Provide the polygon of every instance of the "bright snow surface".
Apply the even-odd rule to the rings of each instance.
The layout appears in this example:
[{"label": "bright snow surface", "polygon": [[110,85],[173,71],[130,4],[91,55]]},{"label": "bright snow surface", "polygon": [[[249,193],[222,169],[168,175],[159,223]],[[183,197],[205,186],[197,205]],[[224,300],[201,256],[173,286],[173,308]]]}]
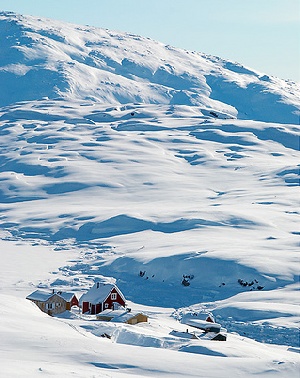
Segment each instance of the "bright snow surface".
[{"label": "bright snow surface", "polygon": [[[217,58],[174,48],[142,37],[1,12],[0,101],[0,174],[1,226],[0,353],[1,371],[8,377],[32,377],[44,375],[89,377],[96,376],[119,377],[135,376],[176,377],[299,377],[299,256],[299,86]],[[99,278],[118,285],[134,311],[144,311],[149,317],[149,322],[135,326],[95,321],[93,317],[80,317],[76,312],[59,318],[50,318],[25,298],[38,288],[72,290],[80,296]],[[179,321],[185,313],[211,310],[218,323],[229,331],[225,343],[174,336],[174,329],[183,336],[187,326]],[[111,339],[99,337],[104,333],[111,334]],[[190,285],[182,285],[183,275]]]}]

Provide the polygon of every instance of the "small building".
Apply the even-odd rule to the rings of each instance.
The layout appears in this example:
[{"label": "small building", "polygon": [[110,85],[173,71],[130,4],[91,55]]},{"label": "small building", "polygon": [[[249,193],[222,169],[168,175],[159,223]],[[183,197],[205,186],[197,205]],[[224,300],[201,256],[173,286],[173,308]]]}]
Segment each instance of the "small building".
[{"label": "small building", "polygon": [[184,323],[191,326],[202,330],[206,332],[210,332],[219,333],[221,329],[221,325],[217,323],[214,323],[197,319],[187,319]]},{"label": "small building", "polygon": [[115,310],[107,309],[97,315],[97,320],[107,321],[111,321],[119,323],[124,323],[133,325],[139,323],[144,322],[148,322],[148,316],[140,312],[132,312],[132,311],[127,309],[127,310],[123,308],[124,309],[119,309]]},{"label": "small building", "polygon": [[174,330],[169,333],[170,335],[185,339],[196,339],[198,340],[199,338],[194,332],[192,333],[188,331],[188,328],[185,332]]},{"label": "small building", "polygon": [[203,340],[220,341],[226,341],[227,339],[226,333],[218,333],[212,332],[208,332],[204,334],[203,337],[200,338]]},{"label": "small building", "polygon": [[210,332],[219,333],[221,329],[221,325],[215,322],[214,318],[212,314],[207,312],[201,312],[199,313],[191,313],[185,314],[181,320],[182,323],[186,324],[191,326],[202,330],[206,332]]},{"label": "small building", "polygon": [[125,307],[126,301],[124,296],[120,290],[116,285],[108,283],[104,283],[96,282],[90,289],[87,293],[83,294],[80,299],[79,304],[82,308],[82,313],[98,314],[103,311],[107,309],[113,309],[121,306]]},{"label": "small building", "polygon": [[103,311],[98,314],[97,314],[96,318],[97,320],[106,321],[110,321],[116,317],[120,316],[120,315],[124,314],[125,311],[126,313],[126,309],[122,307],[122,308],[115,310],[111,309],[107,309]]},{"label": "small building", "polygon": [[128,311],[115,318],[113,318],[113,321],[118,322],[134,325],[138,323],[147,322],[148,322],[148,316],[142,313],[138,312],[137,313],[133,312],[128,312]]},{"label": "small building", "polygon": [[41,310],[49,315],[54,315],[62,313],[67,310],[71,309],[71,307],[77,303],[78,306],[78,301],[74,293],[55,292],[54,290],[50,291],[39,289],[27,296],[26,299],[30,300],[36,304]]}]

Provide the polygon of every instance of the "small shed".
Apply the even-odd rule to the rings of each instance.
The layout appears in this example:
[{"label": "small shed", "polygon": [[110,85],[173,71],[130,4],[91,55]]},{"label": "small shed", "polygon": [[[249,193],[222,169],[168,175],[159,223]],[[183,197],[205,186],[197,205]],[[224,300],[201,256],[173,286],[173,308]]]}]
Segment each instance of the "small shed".
[{"label": "small shed", "polygon": [[214,323],[197,319],[187,319],[185,322],[185,324],[189,325],[196,328],[200,329],[206,332],[210,332],[219,333],[221,329],[221,325],[217,323]]},{"label": "small shed", "polygon": [[198,313],[188,313],[183,316],[181,320],[182,323],[186,324],[191,326],[202,330],[206,332],[212,332],[219,333],[221,329],[221,325],[215,322],[214,318],[212,314],[208,312],[200,312]]},{"label": "small shed", "polygon": [[120,290],[115,284],[96,282],[89,290],[87,293],[83,294],[79,301],[79,304],[82,308],[82,313],[98,314],[103,311],[107,309],[112,309],[117,308],[121,306],[125,307],[126,301],[124,296]]},{"label": "small shed", "polygon": [[132,325],[143,322],[148,322],[148,316],[140,312],[133,312],[128,310],[123,309],[113,310],[107,309],[97,315],[97,320],[107,321],[111,321],[121,323],[131,324]]},{"label": "small shed", "polygon": [[206,333],[200,338],[204,340],[219,341],[226,341],[227,339],[226,333],[218,333],[212,332],[208,332]]},{"label": "small shed", "polygon": [[113,321],[118,322],[134,325],[138,323],[144,322],[148,322],[148,316],[142,313],[138,312],[128,312],[128,311],[115,318],[113,318]]},{"label": "small shed", "polygon": [[121,308],[123,309],[112,310],[114,309],[107,309],[103,311],[98,314],[97,314],[96,318],[97,320],[106,321],[110,321],[116,317],[121,315],[125,313],[123,312],[126,312],[125,308]]}]

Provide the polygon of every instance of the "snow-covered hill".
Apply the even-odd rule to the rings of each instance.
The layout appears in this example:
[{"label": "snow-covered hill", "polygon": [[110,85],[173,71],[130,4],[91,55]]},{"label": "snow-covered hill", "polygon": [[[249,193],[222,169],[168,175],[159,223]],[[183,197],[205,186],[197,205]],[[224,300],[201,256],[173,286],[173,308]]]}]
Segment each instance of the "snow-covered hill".
[{"label": "snow-covered hill", "polygon": [[296,84],[261,74],[238,64],[203,54],[181,50],[139,36],[88,27],[84,27],[47,20],[0,12],[1,50],[0,64],[1,68],[0,75],[1,83],[7,89],[0,94],[0,105],[8,105],[17,101],[36,100],[42,97],[72,99],[85,99],[103,103],[133,103],[187,105],[200,105],[244,119],[258,120],[271,122],[298,123],[300,104],[298,93],[299,89]]},{"label": "snow-covered hill", "polygon": [[[71,375],[70,365],[76,360],[77,376],[91,376],[103,372],[109,376],[146,376],[155,372],[156,376],[187,376],[183,366],[190,366],[188,376],[198,377],[200,366],[205,377],[218,377],[215,358],[227,357],[228,376],[280,376],[297,377],[299,367],[295,352],[299,346],[299,135],[299,85],[259,73],[235,63],[198,53],[181,50],[139,36],[8,13],[0,13],[1,48],[0,63],[0,129],[1,275],[0,304],[5,320],[1,326],[2,365],[9,376],[17,376],[24,363],[29,377],[43,373],[57,375],[61,366],[64,377]],[[74,319],[50,320],[23,299],[37,287],[68,289],[81,293],[97,278],[116,280],[132,307],[143,308],[152,318],[151,328],[118,329],[114,341],[119,345],[97,338],[99,325],[87,326]],[[204,310],[213,311],[219,322],[230,331],[228,342],[221,345],[174,342],[168,334],[172,327],[181,327],[177,319],[187,312]],[[57,367],[47,363],[45,368],[33,362],[35,346],[48,346],[42,360],[56,361],[57,355],[52,355],[58,343],[61,355]],[[15,361],[18,348],[29,352],[12,371],[6,361]],[[144,358],[142,346],[161,348],[161,352],[150,350]],[[100,363],[92,350],[105,348]],[[15,345],[11,341],[15,332],[19,332],[20,342]],[[21,332],[17,323],[23,311],[24,326]],[[40,325],[32,340],[29,332],[34,332],[33,321]],[[67,357],[72,337],[76,343]],[[132,350],[119,344],[135,344]],[[184,275],[190,286],[181,285]],[[149,362],[152,357],[160,361],[154,365]],[[262,341],[282,346],[263,345]],[[260,364],[252,363],[261,356]]]}]

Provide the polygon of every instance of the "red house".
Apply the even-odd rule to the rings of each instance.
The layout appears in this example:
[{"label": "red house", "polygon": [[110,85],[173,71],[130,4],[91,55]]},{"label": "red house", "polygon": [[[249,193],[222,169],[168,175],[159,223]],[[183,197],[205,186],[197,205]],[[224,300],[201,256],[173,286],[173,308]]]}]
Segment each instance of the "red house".
[{"label": "red house", "polygon": [[98,314],[106,309],[112,309],[120,305],[124,307],[126,302],[125,297],[117,286],[113,284],[96,282],[93,287],[89,288],[91,289],[81,297],[79,303],[82,308],[82,313]]}]

